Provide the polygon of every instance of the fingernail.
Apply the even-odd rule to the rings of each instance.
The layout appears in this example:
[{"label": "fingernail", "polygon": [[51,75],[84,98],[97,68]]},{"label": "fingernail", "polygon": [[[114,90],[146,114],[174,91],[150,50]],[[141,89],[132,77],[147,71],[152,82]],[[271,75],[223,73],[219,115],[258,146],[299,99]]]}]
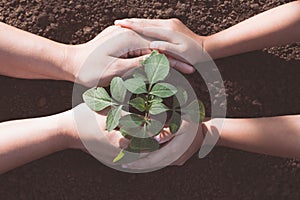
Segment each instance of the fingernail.
[{"label": "fingernail", "polygon": [[158,135],[153,138],[158,142],[160,142],[161,138],[160,139],[160,135]]},{"label": "fingernail", "polygon": [[126,19],[122,19],[120,20],[115,20],[115,22],[113,22],[117,25],[124,24],[132,24],[132,21]]},{"label": "fingernail", "polygon": [[115,20],[114,23],[116,25],[120,24],[122,20]]},{"label": "fingernail", "polygon": [[187,67],[187,73],[190,74],[194,73],[195,72],[195,68],[193,67]]},{"label": "fingernail", "polygon": [[129,168],[128,167],[128,165],[126,164],[122,164],[121,167],[125,169]]}]

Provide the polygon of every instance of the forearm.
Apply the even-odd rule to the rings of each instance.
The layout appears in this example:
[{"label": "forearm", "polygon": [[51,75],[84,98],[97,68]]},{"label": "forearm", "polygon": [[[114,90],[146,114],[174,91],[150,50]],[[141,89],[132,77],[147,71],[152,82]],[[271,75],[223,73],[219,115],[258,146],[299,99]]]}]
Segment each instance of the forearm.
[{"label": "forearm", "polygon": [[66,52],[69,48],[68,45],[61,44],[36,35],[23,31],[0,22],[0,74],[20,78],[43,79],[70,80],[71,82],[74,78],[73,75],[66,62]]},{"label": "forearm", "polygon": [[286,157],[300,158],[300,115],[293,115],[291,116],[285,116],[264,118],[244,119],[225,119],[223,128],[220,133],[219,145],[243,150],[247,151],[260,153],[277,156]]},{"label": "forearm", "polygon": [[204,46],[206,50],[212,58],[219,58],[256,50],[268,47],[286,44],[300,41],[300,1],[296,1],[275,8],[259,14],[240,23],[234,26],[213,35],[207,37],[204,42]]},{"label": "forearm", "polygon": [[68,141],[69,139],[62,125],[60,125],[64,123],[64,117],[65,113],[46,117],[5,122],[0,124],[0,174],[19,166],[55,152],[62,150],[68,147]]}]

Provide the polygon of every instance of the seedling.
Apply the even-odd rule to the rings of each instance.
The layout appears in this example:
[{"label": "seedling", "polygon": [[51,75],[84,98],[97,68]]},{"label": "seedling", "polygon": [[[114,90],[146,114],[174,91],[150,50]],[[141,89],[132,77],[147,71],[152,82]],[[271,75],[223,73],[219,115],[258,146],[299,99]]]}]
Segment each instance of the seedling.
[{"label": "seedling", "polygon": [[[123,136],[130,140],[130,144],[126,149],[122,149],[112,162],[118,162],[126,157],[126,152],[140,153],[145,151],[150,152],[159,149],[160,145],[154,137],[159,134],[165,126],[169,127],[171,133],[174,134],[178,131],[182,123],[181,113],[188,114],[191,119],[198,119],[197,123],[201,122],[205,116],[205,109],[203,104],[200,100],[188,101],[188,94],[183,88],[175,86],[167,82],[163,82],[170,73],[170,69],[169,62],[166,56],[154,50],[148,58],[141,62],[142,66],[134,71],[132,76],[124,80],[120,77],[114,77],[110,84],[110,96],[105,88],[99,87],[92,88],[86,91],[83,95],[84,102],[93,110],[98,112],[109,107],[109,110],[106,121],[106,126],[108,133],[115,129],[119,129]],[[168,120],[159,120],[159,116],[168,112],[170,116]],[[171,107],[165,104],[166,99],[172,99]]]}]

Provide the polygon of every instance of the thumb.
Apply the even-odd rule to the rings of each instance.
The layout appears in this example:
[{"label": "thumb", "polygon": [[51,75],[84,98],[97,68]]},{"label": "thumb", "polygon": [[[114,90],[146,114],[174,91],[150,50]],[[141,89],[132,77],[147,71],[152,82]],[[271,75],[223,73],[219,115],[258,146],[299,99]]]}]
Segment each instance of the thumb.
[{"label": "thumb", "polygon": [[119,64],[120,65],[125,67],[129,69],[135,68],[136,67],[140,67],[141,65],[141,63],[140,62],[144,60],[148,57],[150,56],[150,54],[146,54],[148,55],[145,55],[133,58],[129,58],[125,59],[121,58],[118,60]]}]

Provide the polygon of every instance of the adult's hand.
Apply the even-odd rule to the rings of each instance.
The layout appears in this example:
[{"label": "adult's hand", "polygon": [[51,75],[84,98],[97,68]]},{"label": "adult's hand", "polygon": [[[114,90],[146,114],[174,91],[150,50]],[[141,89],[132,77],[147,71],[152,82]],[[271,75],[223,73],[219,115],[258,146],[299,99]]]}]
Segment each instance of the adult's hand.
[{"label": "adult's hand", "polygon": [[141,19],[131,18],[133,19],[129,19],[117,20],[114,24],[131,29],[139,33],[148,37],[151,37],[157,39],[150,43],[150,48],[157,49],[162,52],[167,53],[171,55],[176,58],[191,64],[195,64],[208,59],[204,54],[203,50],[206,37],[197,35],[185,26],[180,20],[176,19]]},{"label": "adult's hand", "polygon": [[109,133],[106,129],[106,121],[108,110],[105,110],[98,113],[91,110],[86,104],[82,103],[71,110],[66,112],[64,121],[65,121],[66,132],[68,136],[68,148],[80,149],[86,152],[90,153],[99,160],[104,163],[109,164],[114,164],[113,160],[122,148],[126,148],[129,143],[129,141],[121,135],[120,131],[114,130]]},{"label": "adult's hand", "polygon": [[[71,66],[75,79],[74,81],[87,86],[93,86],[97,85],[106,86],[110,83],[111,79],[115,76],[121,76],[133,68],[140,66],[140,61],[147,57],[151,51],[149,47],[151,41],[148,37],[142,36],[131,30],[117,26],[110,26],[103,31],[92,40],[84,44],[69,46],[67,52],[67,61]],[[184,63],[171,58],[170,59],[170,65],[184,72],[190,73],[193,72],[192,67]]]},{"label": "adult's hand", "polygon": [[[150,41],[134,32],[130,30],[127,30],[118,26],[110,26],[103,31],[92,40],[86,43],[78,45],[71,45],[67,47],[66,64],[71,66],[70,68],[74,77],[73,81],[90,87],[98,85],[105,86],[109,84],[111,79],[115,76],[120,76],[132,68],[140,66],[140,60],[144,59],[143,55],[150,53],[149,46]],[[133,58],[127,58],[129,57],[135,57]]]},{"label": "adult's hand", "polygon": [[[203,140],[203,130],[206,132],[205,125],[200,124],[199,126],[193,125],[189,122],[185,118],[178,132],[167,144],[158,150],[151,153],[138,160],[131,163],[125,164],[122,166],[125,168],[135,169],[139,170],[164,167],[168,165],[182,165],[193,155],[199,150]],[[171,134],[169,128],[164,128],[165,135],[170,139]],[[182,150],[185,149],[185,151]]]}]

